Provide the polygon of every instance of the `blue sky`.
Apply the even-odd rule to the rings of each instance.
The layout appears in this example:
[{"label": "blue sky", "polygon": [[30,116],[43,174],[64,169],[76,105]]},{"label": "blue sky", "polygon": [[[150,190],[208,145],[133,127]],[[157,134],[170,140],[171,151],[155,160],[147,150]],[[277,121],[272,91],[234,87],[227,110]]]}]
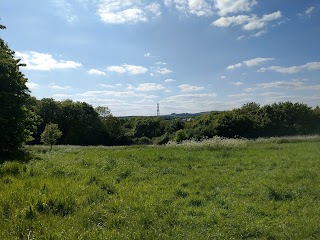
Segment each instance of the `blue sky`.
[{"label": "blue sky", "polygon": [[0,0],[0,23],[8,28],[0,32],[1,36],[16,53],[16,57],[28,65],[22,70],[28,79],[28,85],[32,95],[38,98],[51,97],[57,100],[70,99],[87,102],[95,106],[107,106],[115,116],[140,115],[155,115],[158,102],[161,114],[226,110],[240,107],[245,103],[254,101],[263,105],[283,101],[302,102],[314,107],[320,104],[320,2],[316,0],[267,0],[149,0],[145,1],[133,0],[116,1],[112,0]]}]

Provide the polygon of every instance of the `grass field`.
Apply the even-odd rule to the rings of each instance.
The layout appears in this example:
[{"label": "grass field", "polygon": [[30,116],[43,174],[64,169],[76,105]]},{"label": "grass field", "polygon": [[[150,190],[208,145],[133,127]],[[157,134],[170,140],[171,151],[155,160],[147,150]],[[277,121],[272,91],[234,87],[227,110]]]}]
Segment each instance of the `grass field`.
[{"label": "grass field", "polygon": [[45,146],[26,146],[33,158],[26,162],[11,161],[3,163],[0,168],[0,239],[251,239],[320,239],[320,137],[314,138],[287,138],[252,141],[219,139],[207,140],[201,143],[187,142],[181,145],[126,147],[87,147],[55,146],[50,153]]}]

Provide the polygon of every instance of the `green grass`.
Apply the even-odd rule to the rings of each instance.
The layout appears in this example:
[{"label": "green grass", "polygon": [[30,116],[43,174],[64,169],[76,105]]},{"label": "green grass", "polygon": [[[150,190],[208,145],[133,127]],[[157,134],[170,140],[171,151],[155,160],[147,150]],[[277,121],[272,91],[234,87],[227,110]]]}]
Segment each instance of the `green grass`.
[{"label": "green grass", "polygon": [[181,145],[174,145],[158,147],[87,147],[55,146],[51,153],[44,146],[28,146],[27,150],[35,157],[31,161],[21,163],[13,161],[3,163],[0,168],[0,239],[320,239],[320,142],[319,138],[293,140],[293,139],[255,141],[218,139],[205,141],[201,144],[190,141]]}]

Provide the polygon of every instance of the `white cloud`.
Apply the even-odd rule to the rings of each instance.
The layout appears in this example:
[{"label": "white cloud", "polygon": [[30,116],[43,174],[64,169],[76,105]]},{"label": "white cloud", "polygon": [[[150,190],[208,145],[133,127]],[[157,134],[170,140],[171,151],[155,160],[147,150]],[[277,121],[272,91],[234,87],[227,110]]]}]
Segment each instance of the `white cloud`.
[{"label": "white cloud", "polygon": [[71,86],[60,86],[53,83],[52,82],[49,86],[49,88],[59,90],[66,90],[71,88]]},{"label": "white cloud", "polygon": [[220,16],[224,16],[230,13],[244,12],[248,12],[251,11],[252,7],[258,3],[254,0],[215,0],[215,7],[218,11],[218,13]]},{"label": "white cloud", "polygon": [[40,86],[39,84],[31,82],[27,82],[26,85],[30,90],[38,89]]},{"label": "white cloud", "polygon": [[143,74],[149,71],[148,70],[148,69],[142,66],[139,66],[133,65],[124,64],[120,66],[111,66],[107,67],[107,71],[110,72],[116,72],[121,74],[123,73],[127,73],[135,75],[138,74]]},{"label": "white cloud", "polygon": [[[282,18],[282,15],[280,11],[278,11],[273,13],[264,15],[260,18],[255,15],[250,15],[252,16],[246,15],[242,15],[226,17],[222,17],[216,20],[212,23],[213,26],[218,27],[228,27],[236,25],[242,25],[243,30],[250,31],[254,30],[258,30],[264,28],[268,23],[269,22]],[[262,32],[259,34],[262,35]]]},{"label": "white cloud", "polygon": [[101,87],[108,88],[113,88],[115,87],[111,85],[101,84],[100,85]]},{"label": "white cloud", "polygon": [[282,92],[265,92],[263,93],[259,93],[259,96],[270,97],[282,95],[286,94]]},{"label": "white cloud", "polygon": [[167,65],[167,63],[163,62],[157,62],[154,64],[159,65]]},{"label": "white cloud", "polygon": [[217,95],[218,94],[212,93],[204,93],[202,94],[188,94],[174,95],[167,98],[161,100],[160,103],[161,112],[165,112],[169,114],[174,112],[177,113],[191,113],[208,111],[213,110],[217,110],[217,104],[216,106],[217,101],[213,101]]},{"label": "white cloud", "polygon": [[279,11],[269,14],[262,15],[264,16],[261,18],[261,21],[268,22],[268,21],[272,21],[278,19],[282,17],[281,11]]},{"label": "white cloud", "polygon": [[83,97],[99,97],[103,96],[122,97],[129,97],[142,96],[138,94],[137,94],[133,91],[89,91],[76,95]]},{"label": "white cloud", "polygon": [[126,68],[122,66],[108,66],[107,69],[107,71],[112,72],[123,73],[127,72]]},{"label": "white cloud", "polygon": [[156,70],[157,73],[162,74],[168,74],[172,72],[170,69],[166,68],[164,68],[158,67]]},{"label": "white cloud", "polygon": [[312,6],[308,8],[305,12],[306,15],[310,15],[315,9],[315,8],[316,7]]},{"label": "white cloud", "polygon": [[230,65],[226,68],[228,69],[226,70],[232,70],[238,68],[240,68],[242,65],[242,63],[236,63],[238,64]]},{"label": "white cloud", "polygon": [[292,74],[300,72],[307,70],[316,70],[320,69],[320,62],[310,62],[303,65],[297,66],[288,67],[274,66],[269,67],[265,68],[261,68],[258,72],[275,71],[276,72],[288,74]]},{"label": "white cloud", "polygon": [[61,60],[57,60],[53,58],[51,54],[34,52],[35,51],[26,52],[22,53],[17,51],[15,54],[16,58],[22,59],[21,60],[21,62],[26,64],[27,65],[25,68],[30,70],[34,70],[47,71],[58,69],[73,69],[78,68],[82,66],[82,64],[77,62],[71,61]]},{"label": "white cloud", "polygon": [[109,24],[115,24],[132,23],[145,22],[152,18],[159,17],[161,14],[161,8],[160,4],[156,3],[147,4],[146,2],[137,0],[127,0],[123,1],[113,0],[99,0],[99,4],[97,12],[103,22]]},{"label": "white cloud", "polygon": [[167,100],[171,102],[174,101],[194,101],[196,99],[202,98],[215,97],[218,95],[214,93],[210,93],[212,94],[185,94],[172,96],[167,98]]},{"label": "white cloud", "polygon": [[130,65],[126,64],[122,66],[127,70],[128,73],[133,74],[143,74],[149,71],[148,70],[148,69],[144,67],[140,66]]},{"label": "white cloud", "polygon": [[198,16],[200,17],[205,16],[209,16],[213,15],[213,8],[210,2],[211,1],[203,0],[164,0],[164,2],[165,6],[169,6],[174,5],[178,11],[183,12],[181,13],[188,14]]},{"label": "white cloud", "polygon": [[235,86],[239,86],[243,85],[243,83],[238,81],[239,82],[231,82],[231,84]]},{"label": "white cloud", "polygon": [[152,3],[150,4],[146,6],[145,5],[145,9],[148,13],[149,11],[151,15],[153,17],[160,17],[161,15],[161,9],[160,4],[154,3]]},{"label": "white cloud", "polygon": [[179,86],[179,87],[183,93],[184,92],[199,91],[206,89],[204,87],[194,86],[187,84],[183,84]]},{"label": "white cloud", "polygon": [[268,32],[266,30],[262,30],[258,32],[254,34],[253,33],[253,37],[256,37],[257,38],[262,36]]},{"label": "white cloud", "polygon": [[162,85],[154,83],[142,83],[144,84],[139,84],[137,88],[136,89],[136,90],[141,91],[155,91],[164,89],[164,87]]},{"label": "white cloud", "polygon": [[147,21],[147,19],[142,9],[127,9],[116,13],[101,11],[99,12],[101,17],[104,22],[109,23],[116,23],[135,22],[143,22]]},{"label": "white cloud", "polygon": [[147,99],[154,99],[159,97],[155,95],[154,95],[147,95],[142,98]]},{"label": "white cloud", "polygon": [[226,78],[226,76],[222,76],[219,78],[224,79]]},{"label": "white cloud", "polygon": [[315,9],[315,8],[316,7],[312,6],[308,8],[302,13],[301,14],[297,14],[302,17],[306,16],[307,17],[311,17],[311,16],[313,13]]},{"label": "white cloud", "polygon": [[280,11],[278,11],[273,13],[265,15],[261,18],[259,18],[255,16],[252,17],[248,23],[243,26],[243,29],[249,31],[263,28],[268,22],[276,20],[282,17],[282,15]]},{"label": "white cloud", "polygon": [[93,75],[104,76],[107,74],[105,72],[95,69],[90,69],[88,72],[88,74]]},{"label": "white cloud", "polygon": [[320,91],[320,85],[306,85],[306,83],[302,80],[292,79],[294,80],[288,81],[275,81],[267,83],[263,83],[257,84],[257,87],[260,88],[264,89],[269,88],[281,88],[285,89],[304,90],[309,90]]},{"label": "white cloud", "polygon": [[78,17],[74,12],[74,10],[71,3],[66,0],[52,0],[52,1],[57,9],[59,11],[54,11],[57,13],[62,17],[65,18],[66,21],[71,24],[78,22]]},{"label": "white cloud", "polygon": [[171,79],[167,79],[165,80],[163,81],[168,83],[169,82],[175,82],[177,80]]},{"label": "white cloud", "polygon": [[245,65],[245,66],[250,67],[260,65],[268,61],[274,60],[274,58],[263,58],[260,57],[256,58],[244,61],[242,63],[238,63],[233,65],[228,66],[227,69],[228,70],[232,70],[238,68],[239,68]]},{"label": "white cloud", "polygon": [[259,20],[261,19],[256,18],[252,18],[248,23],[243,26],[243,29],[249,31],[254,30],[261,29],[265,26],[266,22]]},{"label": "white cloud", "polygon": [[241,91],[245,92],[252,92],[256,91],[256,88],[246,88]]},{"label": "white cloud", "polygon": [[151,53],[149,52],[147,53],[146,54],[145,52],[144,57],[151,57]]},{"label": "white cloud", "polygon": [[51,96],[55,99],[67,99],[72,97],[74,95],[62,94],[54,94]]},{"label": "white cloud", "polygon": [[274,58],[264,58],[258,57],[260,58],[256,58],[249,60],[247,60],[243,62],[246,66],[251,67],[251,66],[255,66],[265,63],[265,62],[274,60]]},{"label": "white cloud", "polygon": [[246,98],[251,97],[254,95],[250,93],[240,93],[236,94],[230,94],[226,96],[233,98],[231,97],[242,98]]},{"label": "white cloud", "polygon": [[237,15],[239,16],[223,17],[222,17],[213,22],[212,25],[218,27],[228,27],[232,25],[241,25],[249,21],[252,18],[247,15]]},{"label": "white cloud", "polygon": [[267,83],[263,83],[257,84],[257,87],[262,88],[288,88],[286,89],[295,88],[299,88],[303,86],[303,83],[299,81],[286,82],[282,81],[275,81],[273,82]]},{"label": "white cloud", "polygon": [[133,85],[129,84],[127,84],[127,90],[134,90],[135,88]]}]

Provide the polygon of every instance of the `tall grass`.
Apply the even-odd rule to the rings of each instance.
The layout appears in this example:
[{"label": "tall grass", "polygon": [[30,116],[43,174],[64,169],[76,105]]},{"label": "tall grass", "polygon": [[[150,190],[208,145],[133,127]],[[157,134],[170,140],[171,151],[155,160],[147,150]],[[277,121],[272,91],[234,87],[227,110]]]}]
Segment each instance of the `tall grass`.
[{"label": "tall grass", "polygon": [[159,147],[97,147],[55,146],[50,153],[45,146],[30,146],[26,148],[35,158],[27,162],[10,161],[0,165],[0,239],[236,239],[318,239],[320,232],[320,188],[319,162],[320,142],[318,138],[304,138],[298,137],[299,141],[293,140],[288,142],[272,139],[247,140],[243,139],[224,139],[220,138],[208,139],[201,142],[191,141]]}]

